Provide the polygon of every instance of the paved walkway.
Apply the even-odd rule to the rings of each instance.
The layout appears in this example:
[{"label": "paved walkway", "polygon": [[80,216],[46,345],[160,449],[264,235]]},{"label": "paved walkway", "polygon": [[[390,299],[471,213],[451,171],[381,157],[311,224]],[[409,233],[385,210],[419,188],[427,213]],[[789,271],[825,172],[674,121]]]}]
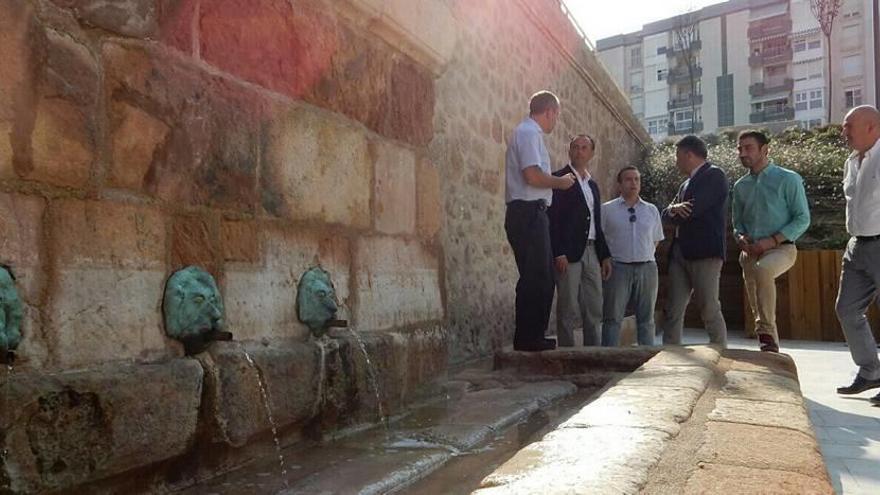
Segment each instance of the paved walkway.
[{"label": "paved walkway", "polygon": [[[836,395],[836,387],[850,384],[857,370],[844,343],[797,341],[782,341],[782,352],[790,354],[797,364],[800,384],[835,490],[842,495],[880,494],[880,407],[872,406],[868,401],[877,391],[870,391],[860,395],[847,397]],[[734,334],[730,340],[730,346],[736,348],[757,349],[756,342]],[[686,338],[688,343],[699,343],[706,342],[705,332],[698,330],[688,330]]]}]

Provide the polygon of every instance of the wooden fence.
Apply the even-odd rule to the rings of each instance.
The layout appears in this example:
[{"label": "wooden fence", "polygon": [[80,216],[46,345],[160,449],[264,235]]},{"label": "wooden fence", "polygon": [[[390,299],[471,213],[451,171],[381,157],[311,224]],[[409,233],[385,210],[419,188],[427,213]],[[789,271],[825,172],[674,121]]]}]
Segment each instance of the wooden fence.
[{"label": "wooden fence", "polygon": [[[809,250],[799,251],[796,263],[787,273],[777,279],[777,323],[780,339],[827,341],[845,341],[844,337],[835,313],[835,303],[839,285],[841,266],[843,251],[831,250]],[[880,341],[880,315],[876,304],[872,304],[868,314],[875,337]],[[746,298],[744,296],[744,321],[747,334],[754,335],[754,319]]]}]

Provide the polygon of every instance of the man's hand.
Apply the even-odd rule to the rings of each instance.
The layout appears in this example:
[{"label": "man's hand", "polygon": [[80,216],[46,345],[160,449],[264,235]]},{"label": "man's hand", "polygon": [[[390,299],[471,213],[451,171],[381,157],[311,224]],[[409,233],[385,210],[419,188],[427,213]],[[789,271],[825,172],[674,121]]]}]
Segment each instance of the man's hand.
[{"label": "man's hand", "polygon": [[607,281],[611,276],[612,272],[612,258],[605,258],[601,263],[601,275],[603,281]]},{"label": "man's hand", "polygon": [[765,252],[776,247],[778,242],[772,237],[766,237],[760,239],[753,244],[752,252],[755,256],[759,256]]},{"label": "man's hand", "polygon": [[752,248],[752,244],[753,240],[748,235],[742,234],[738,234],[736,237],[736,242],[740,249],[749,254]]},{"label": "man's hand", "polygon": [[554,261],[554,265],[558,273],[561,275],[565,274],[568,266],[568,261],[566,255],[555,257]]},{"label": "man's hand", "polygon": [[576,181],[576,178],[573,173],[569,173],[561,177],[557,177],[556,186],[554,186],[554,189],[566,190],[573,186]]},{"label": "man's hand", "polygon": [[688,219],[691,214],[693,206],[693,199],[688,201],[679,203],[672,204],[669,206],[670,214],[673,216],[677,216],[683,219]]}]

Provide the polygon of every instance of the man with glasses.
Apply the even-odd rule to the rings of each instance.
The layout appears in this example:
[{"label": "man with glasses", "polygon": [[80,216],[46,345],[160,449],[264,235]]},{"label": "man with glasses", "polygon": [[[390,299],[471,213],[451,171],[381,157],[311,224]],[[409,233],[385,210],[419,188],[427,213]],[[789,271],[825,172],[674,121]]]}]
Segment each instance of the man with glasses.
[{"label": "man with glasses", "polygon": [[551,242],[558,279],[557,284],[557,337],[559,346],[574,346],[573,331],[580,319],[583,333],[583,345],[588,346],[597,346],[602,344],[601,328],[603,304],[602,282],[611,275],[611,260],[602,230],[601,215],[601,204],[599,190],[589,171],[590,161],[595,153],[595,141],[589,135],[581,134],[571,139],[569,152],[570,164],[553,174],[559,177],[574,175],[578,185],[567,190],[556,190],[553,194],[553,204],[549,212]]},{"label": "man with glasses", "polygon": [[803,180],[797,173],[769,162],[769,138],[762,131],[750,130],[739,133],[737,148],[742,165],[750,171],[734,183],[732,217],[735,239],[741,251],[739,257],[749,304],[753,313],[761,351],[768,352],[779,352],[779,341],[776,323],[776,278],[790,269],[796,261],[797,250],[793,242],[806,231],[810,223],[810,215]]},{"label": "man with glasses", "polygon": [[632,301],[637,323],[637,341],[639,345],[655,345],[654,312],[658,288],[658,273],[655,258],[656,246],[664,237],[660,215],[656,206],[641,199],[640,194],[641,177],[637,167],[627,165],[617,173],[617,181],[620,197],[602,204],[602,228],[614,263],[610,278],[604,283],[604,314],[602,340],[603,346],[617,346],[619,342],[619,331],[628,303]]}]

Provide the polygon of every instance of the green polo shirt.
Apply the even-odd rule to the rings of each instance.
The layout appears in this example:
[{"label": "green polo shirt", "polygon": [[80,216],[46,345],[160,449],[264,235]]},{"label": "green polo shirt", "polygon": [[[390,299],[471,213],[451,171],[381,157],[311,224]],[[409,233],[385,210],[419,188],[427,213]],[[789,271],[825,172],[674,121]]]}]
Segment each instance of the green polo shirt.
[{"label": "green polo shirt", "polygon": [[794,241],[806,231],[810,223],[810,214],[803,181],[800,175],[795,172],[770,163],[758,175],[746,174],[735,183],[733,190],[733,226],[736,234],[747,234],[755,240],[773,235],[778,232],[785,236],[787,240]]}]

